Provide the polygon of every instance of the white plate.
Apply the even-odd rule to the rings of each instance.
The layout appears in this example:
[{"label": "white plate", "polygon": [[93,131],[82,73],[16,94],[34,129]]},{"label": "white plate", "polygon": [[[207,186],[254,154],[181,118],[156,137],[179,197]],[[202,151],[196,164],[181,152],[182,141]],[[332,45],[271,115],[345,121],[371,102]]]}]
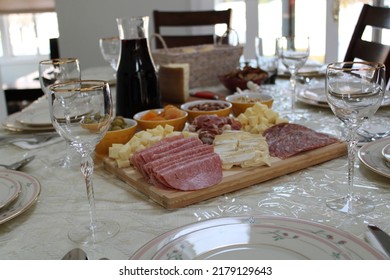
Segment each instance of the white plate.
[{"label": "white plate", "polygon": [[6,176],[0,175],[0,209],[1,209],[9,204],[17,198],[21,191],[21,187],[19,183],[15,180]]},{"label": "white plate", "polygon": [[[310,105],[314,105],[320,107],[329,108],[329,106],[326,98],[325,91],[324,87],[315,87],[311,88],[303,89],[297,92],[297,99],[302,102]],[[381,107],[389,106],[390,104],[390,91],[386,91]]]},{"label": "white plate", "polygon": [[324,225],[308,221],[284,217],[257,216],[253,217],[232,217],[215,219],[189,225],[173,230],[154,239],[141,248],[133,255],[132,259],[384,259],[384,256],[362,240],[346,232]]},{"label": "white plate", "polygon": [[358,156],[361,162],[367,167],[371,170],[383,176],[390,178],[390,169],[385,163],[385,159],[382,154],[382,149],[388,144],[390,144],[390,138],[383,138],[366,144],[360,148],[358,152]]},{"label": "white plate", "polygon": [[0,170],[0,176],[9,178],[19,182],[21,186],[21,192],[18,198],[13,202],[4,208],[0,209],[0,224],[4,223],[8,221],[21,214],[31,207],[36,201],[40,193],[41,188],[40,184],[38,180],[32,176],[25,173],[19,171],[5,170]]},{"label": "white plate", "polygon": [[24,113],[22,112],[18,112],[8,116],[8,117],[3,120],[2,124],[4,128],[11,131],[24,132],[44,132],[53,131],[54,127],[50,124],[49,126],[28,126],[24,125],[18,121],[18,118]]},{"label": "white plate", "polygon": [[27,126],[38,127],[49,127],[52,125],[50,117],[49,109],[47,107],[45,108],[41,108],[27,109],[21,112],[16,119],[17,121],[23,125]]}]

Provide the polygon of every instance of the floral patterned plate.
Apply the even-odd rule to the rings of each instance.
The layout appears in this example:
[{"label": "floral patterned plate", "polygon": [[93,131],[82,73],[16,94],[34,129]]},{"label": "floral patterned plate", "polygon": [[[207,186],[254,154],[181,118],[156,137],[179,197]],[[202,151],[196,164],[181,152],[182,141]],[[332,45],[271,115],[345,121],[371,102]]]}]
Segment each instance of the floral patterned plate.
[{"label": "floral patterned plate", "polygon": [[0,176],[0,209],[8,205],[18,197],[21,191],[21,187],[19,183],[15,180],[11,178],[1,175]]},{"label": "floral patterned plate", "polygon": [[14,180],[20,183],[21,187],[21,192],[17,199],[10,204],[4,208],[0,209],[0,224],[4,223],[12,219],[21,214],[31,207],[36,201],[40,193],[41,186],[38,180],[34,177],[23,172],[10,170],[0,170],[0,175],[5,178],[9,178]]},{"label": "floral patterned plate", "polygon": [[360,148],[358,152],[358,156],[360,160],[366,167],[380,175],[390,178],[390,168],[386,165],[384,156],[381,154],[383,148],[388,144],[390,144],[390,137],[386,137],[388,138],[383,138],[366,144]]},{"label": "floral patterned plate", "polygon": [[384,256],[362,240],[346,232],[321,224],[293,218],[262,216],[236,217],[220,218],[197,223],[176,229],[153,240],[136,252],[133,259],[158,259],[162,260],[173,259],[282,259],[288,260],[293,259],[384,259]]}]

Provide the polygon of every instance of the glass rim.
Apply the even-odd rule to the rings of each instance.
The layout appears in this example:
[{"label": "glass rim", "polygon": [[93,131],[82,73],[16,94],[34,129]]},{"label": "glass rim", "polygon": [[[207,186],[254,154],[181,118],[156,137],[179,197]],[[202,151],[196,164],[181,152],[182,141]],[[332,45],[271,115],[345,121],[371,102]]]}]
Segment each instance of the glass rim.
[{"label": "glass rim", "polygon": [[104,41],[105,41],[120,40],[119,36],[114,36],[110,37],[104,37],[99,39],[99,40]]},{"label": "glass rim", "polygon": [[[358,71],[372,69],[384,69],[386,68],[384,63],[377,62],[361,61],[346,61],[342,62],[336,62],[330,63],[327,65],[327,69],[336,70],[354,71]],[[361,67],[355,67],[352,65],[361,65]],[[352,67],[346,67],[346,65],[350,65]]]},{"label": "glass rim", "polygon": [[[70,81],[64,82],[54,84],[49,86],[49,90],[52,91],[60,93],[71,92],[76,91],[80,91],[84,92],[88,91],[92,91],[100,88],[109,87],[109,85],[107,81],[101,80],[74,80]],[[72,88],[67,87],[73,84],[86,85],[86,86],[80,86]],[[87,86],[89,84],[91,85]]]},{"label": "glass rim", "polygon": [[138,16],[122,17],[117,17],[116,20],[117,22],[122,21],[131,21],[146,20],[144,19],[149,20],[149,16],[145,15],[146,16]]},{"label": "glass rim", "polygon": [[78,62],[78,58],[68,57],[70,58],[56,58],[44,60],[40,61],[39,64],[43,65],[56,64],[66,64],[70,62]]}]

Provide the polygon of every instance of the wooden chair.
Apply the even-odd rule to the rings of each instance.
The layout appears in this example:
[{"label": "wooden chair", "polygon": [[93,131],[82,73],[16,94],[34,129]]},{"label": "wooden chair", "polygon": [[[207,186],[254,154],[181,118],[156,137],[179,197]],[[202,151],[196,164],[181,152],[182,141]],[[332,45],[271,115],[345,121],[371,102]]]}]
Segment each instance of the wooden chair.
[{"label": "wooden chair", "polygon": [[385,29],[390,29],[390,8],[371,6],[367,4],[364,4],[353,33],[351,39],[350,43],[345,56],[344,61],[353,61],[357,59],[368,61],[384,63],[386,67],[386,80],[390,78],[390,46],[375,42],[366,41],[361,38],[367,25],[373,27],[373,32],[378,32],[378,30],[374,28]]},{"label": "wooden chair", "polygon": [[[213,10],[205,11],[153,11],[154,27],[154,32],[161,35],[168,47],[178,47],[195,45],[206,44],[214,44],[214,34],[196,35],[167,35],[161,34],[161,27],[185,27],[213,26],[217,24],[226,24],[227,31],[230,29],[231,9],[226,10],[218,11]],[[163,46],[159,39],[156,37],[156,48],[162,48]],[[222,42],[227,43],[227,38]]]}]

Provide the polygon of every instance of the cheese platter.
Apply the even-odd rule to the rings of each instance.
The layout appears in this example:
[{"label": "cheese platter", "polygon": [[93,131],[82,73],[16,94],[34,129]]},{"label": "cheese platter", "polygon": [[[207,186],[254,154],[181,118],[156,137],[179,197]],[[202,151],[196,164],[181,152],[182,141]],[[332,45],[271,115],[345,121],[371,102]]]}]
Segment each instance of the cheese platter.
[{"label": "cheese platter", "polygon": [[115,160],[108,157],[103,159],[103,164],[105,169],[127,183],[129,187],[137,190],[161,206],[167,209],[176,209],[200,202],[228,193],[232,192],[257,184],[297,171],[340,157],[347,153],[347,148],[346,143],[341,141],[323,147],[304,152],[283,160],[272,156],[270,166],[266,165],[246,168],[236,167],[223,171],[223,178],[221,182],[213,186],[202,189],[191,191],[186,191],[157,187],[145,181],[141,173],[131,166],[123,168],[119,168]]}]

